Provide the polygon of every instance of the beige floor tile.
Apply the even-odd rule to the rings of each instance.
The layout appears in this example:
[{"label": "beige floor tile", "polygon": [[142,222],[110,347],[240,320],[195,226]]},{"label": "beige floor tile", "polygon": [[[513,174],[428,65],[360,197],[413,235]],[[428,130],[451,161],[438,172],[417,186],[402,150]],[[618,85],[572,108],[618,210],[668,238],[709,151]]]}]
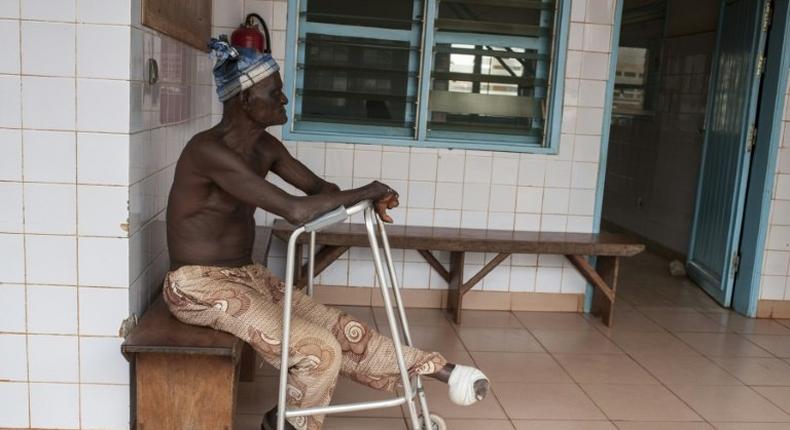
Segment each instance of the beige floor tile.
[{"label": "beige floor tile", "polygon": [[514,428],[509,420],[487,420],[465,419],[461,420],[457,419],[445,419],[448,429],[455,430],[513,430]]},{"label": "beige floor tile", "polygon": [[698,312],[669,312],[661,310],[643,310],[643,313],[649,318],[654,321],[667,330],[674,332],[723,332],[728,331],[726,327]]},{"label": "beige floor tile", "polygon": [[672,393],[664,387],[659,385],[624,385],[602,384],[582,384],[582,387],[593,400],[606,414],[611,420],[636,421],[702,421],[699,416],[690,409]]},{"label": "beige floor tile", "polygon": [[641,312],[665,312],[680,313],[684,312],[689,313],[700,313],[694,306],[687,306],[679,305],[676,303],[672,303],[669,305],[646,305],[640,306],[636,309]]},{"label": "beige floor tile", "polygon": [[368,430],[372,429],[381,430],[403,430],[407,428],[406,423],[403,418],[372,418],[327,416],[322,427],[323,430]]},{"label": "beige floor tile", "polygon": [[635,422],[617,421],[615,424],[619,430],[713,430],[714,428],[710,424],[703,422]]},{"label": "beige floor tile", "polygon": [[713,361],[746,384],[751,385],[790,386],[790,365],[782,360],[774,358],[734,357],[711,357]]},{"label": "beige floor tile", "polygon": [[544,330],[531,330],[534,335],[549,352],[556,353],[585,353],[594,354],[609,353],[618,354],[623,352],[605,336],[595,330],[564,331]]},{"label": "beige floor tile", "polygon": [[729,331],[741,334],[761,334],[784,335],[790,335],[790,329],[776,320],[748,318],[730,311],[725,313],[705,313],[705,316],[726,326]]},{"label": "beige floor tile", "polygon": [[664,384],[712,385],[743,385],[739,380],[718,366],[708,358],[700,356],[676,356],[664,354],[633,354],[634,359]]},{"label": "beige floor tile", "polygon": [[618,291],[618,296],[619,298],[626,301],[638,310],[647,307],[663,307],[672,308],[675,304],[672,300],[658,296],[658,295],[650,293],[622,293]]},{"label": "beige floor tile", "polygon": [[746,338],[780,358],[790,358],[790,336],[778,335],[745,335]]},{"label": "beige floor tile", "polygon": [[476,403],[470,406],[459,406],[454,404],[449,400],[447,385],[439,382],[429,381],[424,384],[429,406],[431,412],[442,416],[445,420],[452,419],[500,420],[506,420],[507,417],[496,396],[491,393],[482,401]]},{"label": "beige floor tile", "polygon": [[776,319],[775,321],[780,324],[781,324],[786,327],[790,328],[790,319]]},{"label": "beige floor tile", "polygon": [[474,361],[470,353],[464,350],[449,350],[445,351],[437,351],[440,353],[451,363],[468,365],[473,366],[475,365]]},{"label": "beige floor tile", "polygon": [[605,326],[599,319],[593,322],[594,327],[608,336],[616,331],[633,332],[665,332],[666,330],[648,318],[638,311],[619,311],[615,310],[612,327]]},{"label": "beige floor tile", "polygon": [[765,397],[770,401],[781,408],[787,413],[790,413],[790,387],[778,387],[756,386],[753,389]]},{"label": "beige floor tile", "polygon": [[514,383],[497,383],[493,390],[500,402],[511,419],[568,420],[605,420],[606,418],[602,413],[576,384],[536,384]]},{"label": "beige floor tile", "polygon": [[610,421],[564,421],[518,420],[513,422],[517,430],[616,430],[616,427]]},{"label": "beige floor tile", "polygon": [[523,326],[517,317],[512,312],[506,311],[465,310],[463,312],[463,320],[460,326],[465,327],[503,328],[523,329]]},{"label": "beige floor tile", "polygon": [[676,335],[693,348],[703,354],[709,356],[740,356],[769,357],[773,356],[769,352],[761,348],[739,334],[727,333],[677,333]]},{"label": "beige floor tile", "polygon": [[[443,326],[410,326],[411,337],[415,346],[424,350],[437,351],[442,351],[465,350],[464,346],[461,342],[451,326],[448,324]],[[379,331],[386,336],[390,336],[390,329],[385,327]]]},{"label": "beige floor tile", "polygon": [[463,343],[469,351],[489,351],[512,352],[544,352],[544,350],[535,338],[525,329],[478,328],[462,326],[458,328],[458,335]]},{"label": "beige floor tile", "polygon": [[472,352],[471,355],[478,366],[492,382],[516,382],[539,383],[572,383],[573,381],[552,356],[546,353],[514,353],[492,352]]},{"label": "beige floor tile", "polygon": [[632,359],[624,354],[554,354],[555,357],[574,380],[580,383],[638,384],[658,384],[657,380],[648,373]]},{"label": "beige floor tile", "polygon": [[[406,311],[408,321],[410,326],[449,326],[450,323],[445,314],[445,311],[441,309],[432,309],[408,308]],[[386,313],[383,307],[373,307],[372,312],[376,321],[380,327],[387,327],[387,320]]]},{"label": "beige floor tile", "polygon": [[360,306],[334,306],[344,312],[349,314],[374,327],[375,327],[376,322],[372,312],[372,308],[368,307]]},{"label": "beige floor tile", "polygon": [[514,312],[515,316],[529,329],[562,331],[567,330],[589,330],[593,328],[589,321],[582,316],[582,314],[570,312]]},{"label": "beige floor tile", "polygon": [[669,388],[709,422],[790,422],[790,416],[748,387],[742,386],[704,386],[674,385]]},{"label": "beige floor tile", "polygon": [[628,332],[616,332],[611,335],[612,341],[628,353],[643,353],[647,354],[652,353],[678,355],[700,355],[679,339],[668,333],[650,333]]},{"label": "beige floor tile", "polygon": [[787,423],[712,423],[715,429],[720,430],[787,430],[788,427]]}]

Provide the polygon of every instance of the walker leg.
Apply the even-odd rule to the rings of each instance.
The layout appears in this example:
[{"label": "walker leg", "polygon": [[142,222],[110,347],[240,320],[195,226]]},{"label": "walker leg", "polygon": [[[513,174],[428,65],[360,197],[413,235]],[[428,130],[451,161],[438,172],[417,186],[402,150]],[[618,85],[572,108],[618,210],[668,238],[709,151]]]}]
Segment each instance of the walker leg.
[{"label": "walker leg", "polygon": [[298,238],[304,230],[304,228],[298,228],[291,236],[288,243],[286,265],[286,275],[283,302],[283,313],[281,349],[280,378],[279,377],[278,398],[277,430],[285,430],[286,406],[286,398],[288,371],[291,314],[292,296],[292,292],[294,280],[294,268],[296,257],[296,242]]},{"label": "walker leg", "polygon": [[[407,346],[413,346],[410,334],[410,330],[402,298],[400,292],[400,288],[394,268],[391,251],[383,223],[377,218],[375,219],[381,239],[387,265],[390,283],[398,310],[400,326],[399,328],[403,333]],[[419,401],[421,411],[426,429],[432,429],[430,414],[424,389],[421,378],[418,374],[415,379],[415,387]]]},{"label": "walker leg", "polygon": [[[387,280],[385,276],[378,243],[377,236],[374,224],[377,220],[372,208],[368,207],[364,212],[364,217],[375,267],[380,285],[382,296],[395,350],[397,362],[400,370],[404,394],[409,411],[412,430],[419,430],[420,426],[413,397],[414,394],[404,358],[398,325],[396,321],[392,306]],[[388,269],[393,270],[389,266]]]},{"label": "walker leg", "polygon": [[316,235],[316,231],[311,231],[310,235],[308,264],[307,295],[312,297],[314,292],[314,269],[315,255]]}]

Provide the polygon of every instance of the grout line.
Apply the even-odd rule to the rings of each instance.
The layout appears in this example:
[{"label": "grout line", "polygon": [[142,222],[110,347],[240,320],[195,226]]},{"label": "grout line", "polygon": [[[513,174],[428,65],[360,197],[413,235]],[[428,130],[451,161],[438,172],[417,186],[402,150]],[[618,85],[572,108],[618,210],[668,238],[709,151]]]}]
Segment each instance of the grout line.
[{"label": "grout line", "polygon": [[[29,313],[28,290],[27,245],[25,195],[25,178],[24,159],[25,155],[24,132],[20,130],[20,169],[21,172],[20,179],[22,183],[22,232],[23,252],[23,268],[24,274],[23,278],[25,297],[25,341],[27,404],[27,421],[29,426],[32,426],[32,407],[30,379],[30,345],[28,329],[29,325]],[[20,20],[18,25],[19,31],[19,95],[20,129],[24,126],[22,81],[21,77],[22,59],[22,26]],[[21,17],[21,2],[19,2],[19,17]]]},{"label": "grout line", "polygon": [[[77,413],[79,426],[82,427],[82,416],[83,402],[81,385],[79,385],[82,381],[81,349],[80,305],[80,255],[79,251],[80,247],[79,198],[80,186],[75,186],[75,213],[76,249],[75,262],[77,302],[76,324],[77,332],[77,389],[78,409]],[[74,38],[75,55],[74,70],[74,86],[75,90],[74,105],[74,140],[75,144],[74,148],[75,154],[75,183],[79,183],[79,151],[78,134],[77,130],[79,106],[78,99],[79,90],[78,85],[79,41],[77,36],[78,32],[75,25]],[[79,8],[78,2],[75,2],[75,8]]]}]

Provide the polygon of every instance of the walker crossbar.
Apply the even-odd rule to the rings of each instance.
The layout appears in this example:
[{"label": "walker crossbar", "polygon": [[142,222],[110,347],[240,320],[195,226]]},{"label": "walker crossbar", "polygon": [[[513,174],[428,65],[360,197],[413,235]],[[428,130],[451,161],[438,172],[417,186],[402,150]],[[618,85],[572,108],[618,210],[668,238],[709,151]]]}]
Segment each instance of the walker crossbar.
[{"label": "walker crossbar", "polygon": [[[390,248],[383,223],[379,219],[370,200],[365,200],[347,209],[342,206],[311,221],[295,229],[289,238],[287,251],[285,288],[283,300],[283,325],[280,374],[278,398],[277,430],[285,430],[285,419],[293,417],[339,413],[394,407],[406,404],[409,411],[410,425],[413,430],[430,429],[434,427],[420,376],[416,375],[412,384],[405,361],[401,341],[401,335],[407,346],[412,346],[408,323],[395,272]],[[308,267],[308,294],[312,295],[313,289],[315,246],[315,234],[319,230],[344,221],[361,211],[364,215],[365,223],[378,279],[395,350],[396,358],[401,376],[403,395],[392,399],[297,409],[286,409],[286,403],[292,298],[295,265],[301,262],[301,255],[296,256],[296,243],[300,235],[306,232],[310,232],[310,241]],[[398,315],[394,313],[390,292],[394,294]],[[379,235],[384,252],[384,264],[379,249]],[[419,398],[419,413],[414,400],[415,395]]]}]

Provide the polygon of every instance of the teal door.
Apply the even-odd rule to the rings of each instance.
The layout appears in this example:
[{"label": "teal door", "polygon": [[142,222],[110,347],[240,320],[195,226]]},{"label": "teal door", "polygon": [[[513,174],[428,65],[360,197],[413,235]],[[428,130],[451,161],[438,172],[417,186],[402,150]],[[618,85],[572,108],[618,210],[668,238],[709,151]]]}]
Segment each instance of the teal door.
[{"label": "teal door", "polygon": [[696,204],[687,263],[689,276],[725,307],[730,307],[734,281],[738,266],[738,255],[752,142],[754,137],[757,105],[761,75],[763,52],[765,45],[769,0],[723,0],[720,13],[716,52],[714,56],[709,91],[706,125]]}]

